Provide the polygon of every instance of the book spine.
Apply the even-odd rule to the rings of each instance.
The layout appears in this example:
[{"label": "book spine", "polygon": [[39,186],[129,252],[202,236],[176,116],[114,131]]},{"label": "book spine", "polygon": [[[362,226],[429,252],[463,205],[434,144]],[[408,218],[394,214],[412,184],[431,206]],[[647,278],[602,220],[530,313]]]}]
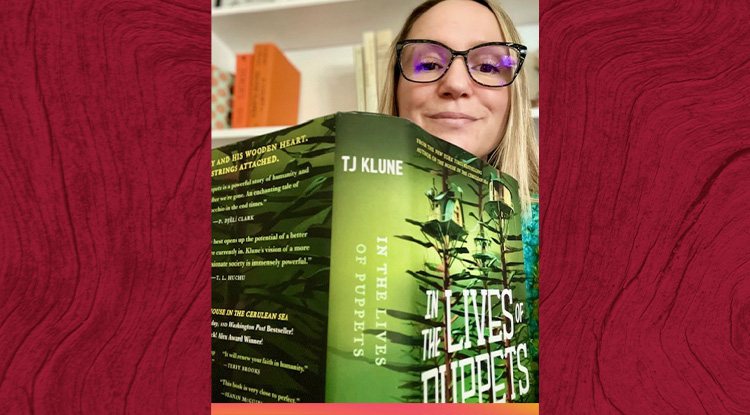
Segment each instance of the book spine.
[{"label": "book spine", "polygon": [[399,240],[395,236],[408,231],[404,218],[415,217],[415,210],[422,206],[423,191],[414,192],[413,175],[406,170],[406,164],[415,152],[414,133],[403,119],[388,119],[368,114],[339,114],[337,118],[333,205],[331,278],[329,296],[328,365],[326,375],[326,402],[399,402],[397,387],[410,381],[408,375],[390,371],[385,366],[399,363],[396,357],[409,352],[388,338],[388,332],[408,333],[409,328],[387,315],[388,308],[416,313],[420,298],[419,287],[402,271],[422,264],[423,253],[418,246]]},{"label": "book spine", "polygon": [[224,71],[216,66],[212,65],[212,89],[211,93],[212,129],[224,129],[229,127],[228,122],[232,109],[232,93],[234,76],[229,73]]},{"label": "book spine", "polygon": [[354,55],[355,73],[357,92],[357,107],[358,111],[366,111],[366,105],[364,73],[363,54],[363,49],[362,45],[355,45],[353,51]]},{"label": "book spine", "polygon": [[268,111],[268,101],[270,84],[269,79],[271,72],[271,62],[270,57],[272,44],[257,44],[254,48],[254,59],[252,71],[252,78],[248,122],[248,126],[253,127],[264,126]]},{"label": "book spine", "polygon": [[300,73],[287,58],[282,51],[274,46],[271,51],[270,64],[269,84],[268,105],[267,115],[263,125],[297,125],[298,119],[300,88]]},{"label": "book spine", "polygon": [[235,90],[233,101],[232,121],[231,124],[232,128],[241,128],[248,127],[248,117],[250,94],[252,79],[253,54],[239,54],[236,59]]},{"label": "book spine", "polygon": [[390,55],[390,47],[393,37],[392,32],[389,28],[384,30],[381,30],[376,33],[376,49],[377,57],[376,61],[377,85],[378,101],[383,100],[383,89],[389,71],[388,70]]},{"label": "book spine", "polygon": [[253,87],[251,99],[249,122],[251,126],[292,125],[296,124],[298,120],[300,84],[300,73],[289,61],[278,47],[271,43],[255,45],[255,59],[253,71]]},{"label": "book spine", "polygon": [[375,33],[371,31],[363,32],[363,45],[365,84],[365,93],[366,97],[365,108],[367,112],[377,112],[378,102],[377,62],[377,48],[375,38]]}]

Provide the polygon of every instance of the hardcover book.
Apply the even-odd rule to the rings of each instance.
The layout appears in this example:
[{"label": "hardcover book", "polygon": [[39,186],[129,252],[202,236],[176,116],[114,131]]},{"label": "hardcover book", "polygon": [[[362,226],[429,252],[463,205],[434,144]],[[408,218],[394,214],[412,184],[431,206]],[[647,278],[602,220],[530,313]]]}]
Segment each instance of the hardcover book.
[{"label": "hardcover book", "polygon": [[212,150],[212,402],[531,402],[536,395],[537,379],[533,378],[520,222],[521,210],[516,181],[463,150],[433,136],[407,120],[376,114],[340,113]]},{"label": "hardcover book", "polygon": [[298,121],[301,74],[274,43],[261,43],[254,46],[248,116],[248,127],[264,126],[295,125]]},{"label": "hardcover book", "polygon": [[371,31],[363,32],[363,62],[365,89],[365,110],[368,112],[377,112],[378,108],[378,87],[377,70],[378,66],[377,61],[377,42],[375,32]]},{"label": "hardcover book", "polygon": [[234,107],[231,128],[241,128],[250,127],[249,122],[250,112],[249,108],[250,104],[250,93],[252,82],[253,54],[240,54],[236,56],[235,88]]},{"label": "hardcover book", "polygon": [[232,112],[233,103],[232,92],[233,90],[234,76],[227,72],[222,70],[216,66],[212,65],[212,76],[211,83],[212,87],[211,94],[211,129],[224,129],[229,127],[230,112]]}]

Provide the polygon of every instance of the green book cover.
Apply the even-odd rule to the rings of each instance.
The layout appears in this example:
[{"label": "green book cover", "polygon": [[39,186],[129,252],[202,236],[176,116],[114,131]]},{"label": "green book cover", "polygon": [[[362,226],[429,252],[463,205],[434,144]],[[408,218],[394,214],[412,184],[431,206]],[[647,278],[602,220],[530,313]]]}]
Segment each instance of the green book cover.
[{"label": "green book cover", "polygon": [[532,374],[521,236],[520,205],[516,181],[459,148],[433,136],[407,120],[376,114],[338,113],[280,131],[212,150],[212,402],[531,402],[539,383]]}]

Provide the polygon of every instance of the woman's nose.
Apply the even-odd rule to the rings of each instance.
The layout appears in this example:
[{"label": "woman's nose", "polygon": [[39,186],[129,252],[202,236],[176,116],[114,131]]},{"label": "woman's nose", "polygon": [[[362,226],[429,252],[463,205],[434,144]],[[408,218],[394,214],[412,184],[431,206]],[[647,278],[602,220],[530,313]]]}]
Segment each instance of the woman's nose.
[{"label": "woman's nose", "polygon": [[438,91],[441,96],[448,97],[457,98],[471,95],[472,91],[473,81],[470,76],[463,57],[458,56],[454,59],[444,76],[439,81]]}]

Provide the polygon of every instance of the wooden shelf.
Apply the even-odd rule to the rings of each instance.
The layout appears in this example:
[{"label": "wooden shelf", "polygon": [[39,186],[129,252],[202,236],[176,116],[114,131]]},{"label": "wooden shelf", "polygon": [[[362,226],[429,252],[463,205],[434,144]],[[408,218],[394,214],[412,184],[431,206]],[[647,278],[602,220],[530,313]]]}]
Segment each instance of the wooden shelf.
[{"label": "wooden shelf", "polygon": [[269,127],[259,127],[232,129],[212,130],[211,135],[212,149],[234,143],[242,140],[266,134],[286,128],[290,126],[271,126]]},{"label": "wooden shelf", "polygon": [[252,13],[260,13],[278,10],[282,10],[292,8],[318,6],[325,4],[336,3],[340,3],[358,0],[278,0],[274,1],[269,1],[265,3],[251,3],[234,6],[224,6],[212,9],[212,17],[222,17],[241,14]]}]

